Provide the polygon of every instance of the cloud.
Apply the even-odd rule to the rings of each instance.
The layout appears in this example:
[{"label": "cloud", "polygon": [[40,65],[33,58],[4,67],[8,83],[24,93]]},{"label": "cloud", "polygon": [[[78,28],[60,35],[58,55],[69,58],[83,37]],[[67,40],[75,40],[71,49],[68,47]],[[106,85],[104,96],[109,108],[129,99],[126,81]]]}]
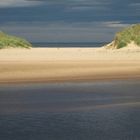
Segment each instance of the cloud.
[{"label": "cloud", "polygon": [[[139,22],[139,18],[140,13],[139,11],[140,7],[139,0],[135,0],[135,3],[131,0],[123,0],[125,1],[120,0],[114,1],[116,0],[0,0],[0,29],[8,33],[14,34],[18,36],[24,37],[32,41],[49,41],[55,42],[60,41],[58,42],[69,41],[96,41],[111,41],[115,33],[121,29],[129,25],[134,23]],[[29,7],[31,8],[8,8],[10,7]],[[30,7],[31,6],[37,6],[35,7]]]},{"label": "cloud", "polygon": [[13,7],[23,7],[34,6],[39,5],[43,3],[43,1],[31,0],[0,0],[0,8]]},{"label": "cloud", "polygon": [[136,3],[133,3],[129,4],[129,6],[130,8],[135,10],[135,15],[138,15],[139,17],[140,13],[140,2]]},{"label": "cloud", "polygon": [[45,1],[49,3],[50,4],[84,4],[85,5],[86,4],[91,5],[92,4],[97,5],[102,4],[104,4],[102,3],[107,4],[111,2],[111,0],[58,0],[60,1],[56,0],[39,0],[41,1]]},{"label": "cloud", "polygon": [[121,23],[121,21],[107,21],[109,22],[105,22],[101,23],[103,24],[107,27],[120,28],[126,27],[130,25],[130,24]]},{"label": "cloud", "polygon": [[58,0],[60,1],[56,0],[46,0],[46,3],[54,5],[61,5],[59,4],[67,6],[72,8],[72,10],[85,10],[93,8],[97,9],[95,8],[99,7],[105,7],[111,4],[113,2],[110,0]]},{"label": "cloud", "polygon": [[140,7],[140,3],[133,3],[129,4],[129,6],[136,7]]},{"label": "cloud", "polygon": [[73,7],[68,7],[64,10],[67,11],[74,11],[72,12],[77,11],[83,11],[92,10],[94,8],[91,6],[71,6]]},{"label": "cloud", "polygon": [[124,27],[125,26],[118,26],[122,23],[118,21],[102,22],[78,22],[68,23],[63,21],[59,21],[57,22],[21,22],[10,22],[7,24],[5,24],[1,25],[1,27],[2,31],[19,36],[26,38],[30,41],[33,42],[72,42],[97,42],[107,42],[112,40],[114,36],[115,33]]}]

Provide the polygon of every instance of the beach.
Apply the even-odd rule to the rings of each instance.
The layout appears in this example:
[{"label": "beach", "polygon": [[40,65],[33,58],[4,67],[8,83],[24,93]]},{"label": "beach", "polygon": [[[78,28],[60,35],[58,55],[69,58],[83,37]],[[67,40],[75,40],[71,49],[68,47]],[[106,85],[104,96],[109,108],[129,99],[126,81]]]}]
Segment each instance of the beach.
[{"label": "beach", "polygon": [[48,83],[67,82],[84,82],[102,80],[113,80],[122,79],[120,80],[127,79],[140,79],[140,48],[133,48],[129,47],[125,48],[116,50],[110,50],[103,48],[43,48],[21,49],[4,49],[0,50],[0,84],[23,83],[31,83],[44,82]]}]

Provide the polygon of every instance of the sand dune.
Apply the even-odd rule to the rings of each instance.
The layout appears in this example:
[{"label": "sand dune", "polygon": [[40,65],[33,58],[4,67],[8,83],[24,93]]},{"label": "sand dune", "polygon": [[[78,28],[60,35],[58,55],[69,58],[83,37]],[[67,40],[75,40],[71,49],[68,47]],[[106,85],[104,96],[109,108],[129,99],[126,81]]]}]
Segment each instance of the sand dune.
[{"label": "sand dune", "polygon": [[104,48],[44,48],[22,49],[6,49],[0,50],[0,83],[12,83],[33,82],[55,82],[88,81],[101,80],[124,79],[130,79],[135,78],[140,79],[140,48],[135,48],[131,49],[131,47],[126,49],[112,50],[108,50]]}]

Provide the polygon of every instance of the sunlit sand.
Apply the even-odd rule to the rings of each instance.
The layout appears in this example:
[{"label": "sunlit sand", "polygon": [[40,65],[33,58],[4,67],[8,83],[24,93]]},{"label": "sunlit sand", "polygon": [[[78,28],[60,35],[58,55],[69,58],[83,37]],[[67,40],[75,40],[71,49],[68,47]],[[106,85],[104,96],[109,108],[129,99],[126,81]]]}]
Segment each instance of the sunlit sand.
[{"label": "sunlit sand", "polygon": [[125,48],[116,50],[110,50],[103,48],[43,48],[21,49],[4,49],[0,50],[0,83],[20,83],[27,82],[31,83],[38,82],[69,82],[86,81],[84,82],[99,80],[103,80],[126,79],[131,79],[133,78],[140,79],[140,48],[136,47],[132,49],[132,47]]}]

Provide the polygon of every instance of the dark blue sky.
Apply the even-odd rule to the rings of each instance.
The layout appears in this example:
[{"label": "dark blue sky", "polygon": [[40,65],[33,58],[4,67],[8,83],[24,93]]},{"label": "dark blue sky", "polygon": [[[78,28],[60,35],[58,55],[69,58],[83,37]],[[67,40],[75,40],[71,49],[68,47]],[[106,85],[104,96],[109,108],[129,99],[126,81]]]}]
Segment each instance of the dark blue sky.
[{"label": "dark blue sky", "polygon": [[12,34],[23,37],[33,42],[41,42],[39,41],[48,42],[99,42],[97,41],[103,42],[107,42],[112,40],[115,33],[123,28],[128,26],[131,24],[140,23],[140,0],[0,0],[0,30]]}]

